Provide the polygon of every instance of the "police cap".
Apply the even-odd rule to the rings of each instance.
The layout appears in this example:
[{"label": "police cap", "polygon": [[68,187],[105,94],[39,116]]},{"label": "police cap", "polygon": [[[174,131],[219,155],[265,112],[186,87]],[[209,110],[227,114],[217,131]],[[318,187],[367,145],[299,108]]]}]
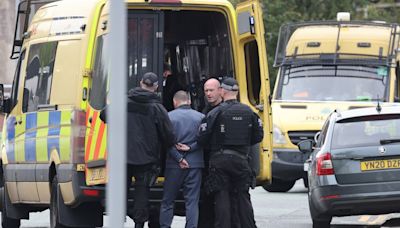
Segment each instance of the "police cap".
[{"label": "police cap", "polygon": [[157,85],[158,85],[158,77],[155,73],[151,72],[148,72],[144,74],[142,78],[142,82],[146,85],[150,87]]},{"label": "police cap", "polygon": [[229,91],[238,91],[239,89],[237,81],[233,78],[229,77],[225,77],[222,81],[221,84],[221,88],[222,88]]}]

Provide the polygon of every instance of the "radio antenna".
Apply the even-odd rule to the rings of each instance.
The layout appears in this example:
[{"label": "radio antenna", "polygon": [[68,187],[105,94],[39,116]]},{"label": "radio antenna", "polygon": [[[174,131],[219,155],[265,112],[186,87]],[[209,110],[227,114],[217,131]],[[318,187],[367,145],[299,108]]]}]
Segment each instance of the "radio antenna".
[{"label": "radio antenna", "polygon": [[378,113],[380,113],[382,109],[381,104],[380,106],[380,102],[379,93],[377,96],[377,105],[376,109]]}]

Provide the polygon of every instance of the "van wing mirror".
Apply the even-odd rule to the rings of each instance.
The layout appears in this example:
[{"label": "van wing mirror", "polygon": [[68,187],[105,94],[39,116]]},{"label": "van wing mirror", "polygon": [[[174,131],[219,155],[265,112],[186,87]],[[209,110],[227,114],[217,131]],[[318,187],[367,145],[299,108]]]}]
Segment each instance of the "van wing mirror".
[{"label": "van wing mirror", "polygon": [[0,84],[0,112],[5,113],[10,113],[10,104],[11,106],[10,101],[11,101],[10,99],[6,99],[5,96],[4,85],[2,84]]},{"label": "van wing mirror", "polygon": [[313,150],[313,144],[314,144],[313,140],[308,139],[306,140],[300,141],[297,145],[299,149],[302,153],[311,153]]}]

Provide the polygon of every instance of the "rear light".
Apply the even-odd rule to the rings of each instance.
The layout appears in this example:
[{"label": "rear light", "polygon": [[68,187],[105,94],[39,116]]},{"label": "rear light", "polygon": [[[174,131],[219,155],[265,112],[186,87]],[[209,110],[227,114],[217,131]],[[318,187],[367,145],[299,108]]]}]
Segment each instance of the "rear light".
[{"label": "rear light", "polygon": [[84,195],[87,196],[94,197],[98,197],[100,194],[99,190],[94,190],[84,189],[83,192]]},{"label": "rear light", "polygon": [[317,175],[321,176],[322,175],[330,175],[334,174],[333,163],[332,165],[331,154],[328,152],[317,157],[316,169]]},{"label": "rear light", "polygon": [[72,124],[71,131],[71,142],[72,148],[71,146],[73,162],[76,163],[84,163],[85,159],[84,160],[85,152],[85,147],[86,125],[86,112],[82,111],[74,111],[71,126]]}]

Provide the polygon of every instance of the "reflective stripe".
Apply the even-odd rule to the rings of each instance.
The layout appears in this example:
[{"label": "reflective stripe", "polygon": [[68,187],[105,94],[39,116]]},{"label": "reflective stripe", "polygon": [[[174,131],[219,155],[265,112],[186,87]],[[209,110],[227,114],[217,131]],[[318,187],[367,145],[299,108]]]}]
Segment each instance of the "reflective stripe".
[{"label": "reflective stripe", "polygon": [[24,115],[16,117],[17,122],[18,122],[15,129],[15,161],[18,162],[23,162],[25,159],[25,154],[24,156],[25,150],[25,138],[26,120],[26,116],[24,113]]},{"label": "reflective stripe", "polygon": [[98,158],[101,159],[107,160],[106,159],[107,153],[106,149],[107,151],[107,124],[102,123],[106,126],[104,126],[104,131],[103,136],[101,140],[101,145],[99,154]]},{"label": "reflective stripe", "polygon": [[35,112],[33,113],[29,113],[25,115],[26,117],[25,139],[25,154],[24,152],[25,157],[25,161],[36,161],[36,143],[37,123],[37,113]]},{"label": "reflective stripe", "polygon": [[52,149],[56,149],[59,153],[59,144],[60,126],[61,116],[61,112],[55,111],[53,111],[49,113],[49,122],[48,126],[49,126],[47,142],[47,151],[48,157],[49,159],[50,155]]},{"label": "reflective stripe", "polygon": [[99,157],[100,149],[103,139],[104,132],[105,128],[105,124],[101,121],[98,121],[100,124],[98,132],[97,140],[96,141],[96,145],[94,153],[94,160],[97,160]]},{"label": "reflective stripe", "polygon": [[94,130],[95,122],[96,124],[97,114],[99,112],[93,112],[93,114],[91,117],[92,119],[91,124],[88,122],[86,123],[90,124],[88,131],[86,135],[87,139],[85,155],[85,161],[87,161],[92,160],[94,155],[92,152],[92,147],[94,151],[94,146],[91,145],[93,144],[92,142]]},{"label": "reflective stripe", "polygon": [[49,160],[48,153],[47,139],[48,135],[48,134],[49,112],[38,112],[37,120],[37,124],[36,143],[36,158],[38,162],[44,162]]},{"label": "reflective stripe", "polygon": [[16,120],[15,116],[10,116],[6,121],[7,131],[6,152],[8,161],[10,162],[14,162],[15,160],[15,137],[15,126]]},{"label": "reflective stripe", "polygon": [[62,112],[61,115],[61,121],[60,140],[60,152],[59,150],[61,162],[62,161],[66,161],[70,160],[71,150],[71,136],[72,138],[71,131],[71,112]]},{"label": "reflective stripe", "polygon": [[89,160],[93,160],[94,158],[96,144],[97,138],[99,132],[98,131],[99,123],[102,122],[98,120],[99,113],[98,111],[94,111],[92,118],[92,124],[91,133],[89,137],[91,137],[90,141],[89,152]]}]

